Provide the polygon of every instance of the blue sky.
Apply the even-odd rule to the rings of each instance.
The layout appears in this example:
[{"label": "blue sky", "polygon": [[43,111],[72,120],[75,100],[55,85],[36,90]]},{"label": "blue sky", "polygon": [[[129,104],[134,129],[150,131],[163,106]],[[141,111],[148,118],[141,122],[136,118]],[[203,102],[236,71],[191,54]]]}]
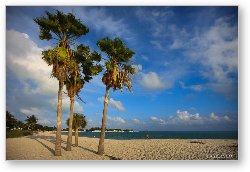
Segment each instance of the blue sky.
[{"label": "blue sky", "polygon": [[[93,50],[97,50],[96,41],[101,38],[108,36],[113,38],[120,37],[136,54],[133,59],[137,72],[133,79],[133,92],[123,91],[110,92],[110,99],[108,113],[108,128],[127,128],[137,130],[237,130],[238,116],[238,7],[175,7],[171,7],[7,7],[6,14],[6,55],[7,109],[20,119],[25,119],[27,115],[36,114],[41,124],[53,126],[56,120],[56,104],[58,83],[55,79],[49,78],[51,69],[41,58],[41,51],[56,44],[46,41],[38,40],[39,28],[33,21],[34,17],[43,16],[45,10],[52,11],[56,9],[66,12],[72,12],[89,27],[90,32],[77,41],[89,46]],[[105,93],[105,87],[101,81],[102,73],[85,85],[80,94],[87,104],[77,101],[74,110],[85,114],[88,121],[88,127],[100,127],[103,107],[103,97]],[[66,127],[65,122],[69,113],[69,99],[64,94],[63,103],[63,127]]]}]

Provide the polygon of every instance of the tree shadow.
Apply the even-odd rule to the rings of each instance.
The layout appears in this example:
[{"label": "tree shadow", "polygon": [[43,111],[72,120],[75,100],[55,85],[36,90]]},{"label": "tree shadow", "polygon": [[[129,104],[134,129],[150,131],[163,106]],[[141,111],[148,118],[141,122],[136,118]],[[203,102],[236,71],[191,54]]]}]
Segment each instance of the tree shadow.
[{"label": "tree shadow", "polygon": [[33,139],[35,140],[41,144],[46,148],[54,155],[55,153],[55,151],[51,148],[42,142],[37,139]]},{"label": "tree shadow", "polygon": [[[34,140],[35,140],[45,147],[47,149],[54,155],[55,151],[47,145],[41,141],[39,139],[51,142],[51,143],[55,144],[56,140],[56,137],[55,136],[51,136],[35,135],[36,136],[30,135],[32,136],[28,136],[26,137]],[[98,155],[97,152],[97,151],[81,146],[77,145],[79,146],[76,146],[82,149]],[[122,160],[121,158],[112,156],[110,155],[105,154],[103,155],[107,157],[111,160]],[[63,150],[64,149],[66,152],[66,147],[61,146]],[[67,144],[67,142],[62,140],[62,144],[63,143]],[[72,146],[75,146],[73,143]]]},{"label": "tree shadow", "polygon": [[77,145],[79,146],[78,147],[90,152],[97,154],[97,152],[88,148],[86,148],[82,146]]},{"label": "tree shadow", "polygon": [[111,161],[112,160],[122,160],[122,158],[112,156],[108,155],[105,154],[105,156],[109,157]]},{"label": "tree shadow", "polygon": [[32,135],[30,136],[27,137],[31,139],[36,139],[34,140],[39,139],[40,139],[48,141],[55,144],[56,138],[53,136],[49,136],[37,135],[33,136],[35,135]]},{"label": "tree shadow", "polygon": [[[78,147],[90,152],[91,152],[98,155],[97,152],[97,151],[92,150],[88,148],[81,146],[78,145]],[[110,155],[104,154],[104,156],[108,156],[107,157],[111,159],[109,160],[123,160],[120,158],[118,158]]]},{"label": "tree shadow", "polygon": [[[43,140],[48,141],[54,144],[56,143],[56,137],[54,136],[50,136],[36,135],[37,136],[30,135],[32,136],[28,136],[28,138],[33,139],[37,141],[50,151],[50,152],[54,154],[56,152],[44,143],[39,140],[37,139],[39,139]],[[60,147],[66,151],[66,147],[62,146]],[[65,143],[66,145],[66,142],[62,140],[61,139],[61,143]]]}]

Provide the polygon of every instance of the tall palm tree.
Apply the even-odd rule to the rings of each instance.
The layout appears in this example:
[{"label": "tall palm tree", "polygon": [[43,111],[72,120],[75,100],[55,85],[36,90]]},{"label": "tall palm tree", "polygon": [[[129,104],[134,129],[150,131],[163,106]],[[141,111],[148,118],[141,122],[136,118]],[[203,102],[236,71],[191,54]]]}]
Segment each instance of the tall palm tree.
[{"label": "tall palm tree", "polygon": [[58,78],[59,84],[58,94],[57,117],[57,127],[55,149],[55,156],[61,156],[61,133],[62,99],[62,91],[65,81],[67,80],[69,71],[68,72],[69,67],[68,67],[73,54],[70,47],[77,39],[89,32],[89,29],[78,19],[76,19],[74,15],[70,13],[66,14],[56,10],[55,14],[46,11],[46,16],[35,18],[34,20],[39,26],[40,32],[39,36],[41,40],[57,40],[57,44],[56,48],[52,49],[44,50],[42,53],[42,58],[47,64],[52,66],[52,77]]},{"label": "tall palm tree", "polygon": [[106,126],[107,114],[108,105],[109,91],[110,88],[113,88],[113,90],[120,89],[121,92],[124,85],[127,89],[128,88],[130,92],[132,88],[131,79],[131,75],[135,74],[135,68],[130,64],[132,56],[136,53],[126,47],[124,43],[118,38],[116,38],[113,40],[109,38],[105,38],[103,39],[102,39],[97,42],[97,46],[99,47],[102,52],[106,53],[107,57],[106,59],[105,66],[106,70],[102,78],[102,82],[106,85],[106,90],[104,102],[104,108],[103,112],[102,125],[100,137],[98,149],[98,153],[99,155],[103,155],[104,151],[104,143]]},{"label": "tall palm tree", "polygon": [[69,80],[66,81],[66,87],[68,96],[70,99],[70,109],[69,126],[66,151],[70,151],[71,150],[72,140],[72,123],[73,119],[74,103],[74,99],[76,95],[79,97],[78,94],[83,87],[85,82],[89,82],[92,78],[94,76],[98,74],[102,69],[101,65],[97,64],[97,62],[100,62],[102,56],[95,51],[92,53],[90,53],[90,48],[81,44],[77,48],[77,49],[74,53],[73,58],[71,61],[72,64],[70,65],[72,69],[72,71],[70,74]]},{"label": "tall palm tree", "polygon": [[[87,126],[87,122],[84,115],[79,113],[74,113],[73,118],[73,120],[72,125],[75,131],[75,146],[78,146],[78,131],[80,127],[83,128],[85,128]],[[69,127],[69,120],[71,119],[67,119],[66,123]]]},{"label": "tall palm tree", "polygon": [[74,103],[74,99],[76,94],[78,94],[78,93],[83,86],[83,81],[80,77],[75,75],[75,76],[70,77],[69,81],[66,82],[66,85],[67,93],[70,99],[70,115],[68,123],[69,128],[68,131],[67,145],[66,149],[67,151],[71,151],[72,139],[72,131],[73,119]]}]

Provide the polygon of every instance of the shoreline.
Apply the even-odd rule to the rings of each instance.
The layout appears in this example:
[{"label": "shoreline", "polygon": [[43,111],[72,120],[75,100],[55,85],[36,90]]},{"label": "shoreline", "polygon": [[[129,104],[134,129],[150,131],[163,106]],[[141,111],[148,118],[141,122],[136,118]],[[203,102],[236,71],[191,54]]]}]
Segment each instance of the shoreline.
[{"label": "shoreline", "polygon": [[[132,141],[147,140],[184,140],[182,141],[187,140],[192,140],[190,141],[195,140],[212,140],[227,141],[238,141],[238,139],[218,139],[220,138],[216,139],[218,138],[213,139],[209,138],[199,139],[201,138],[196,139],[190,138],[182,138],[178,139],[166,138],[154,138],[150,139],[152,138],[147,139],[143,138],[145,139],[106,139],[105,137],[105,140],[112,140],[127,141]],[[88,139],[89,138],[94,139],[98,139],[99,141],[99,138],[97,137],[91,137],[79,136],[79,138],[84,138]]]},{"label": "shoreline", "polygon": [[[65,151],[66,145],[67,135],[62,135],[62,156],[58,157],[54,156],[54,149],[55,135],[50,132],[45,132],[33,135],[17,138],[10,138],[6,139],[6,159],[9,160],[206,160],[223,159],[234,160],[238,160],[238,140],[230,139],[145,139],[123,140],[105,139],[105,154],[102,156],[96,154],[98,146],[99,138],[79,137],[79,147],[72,146],[72,151]],[[74,136],[73,138],[73,145],[74,143]]]},{"label": "shoreline", "polygon": [[[194,131],[189,132],[177,131],[171,132],[173,131],[151,131],[143,132],[145,131],[139,132],[116,132],[106,131],[106,139],[119,140],[133,140],[154,139],[218,139],[224,139],[226,140],[230,139],[234,140],[238,140],[238,132],[236,131],[211,131],[213,132],[208,131],[204,131],[200,132]],[[100,132],[88,132],[82,131],[84,132],[79,132],[79,137],[95,138],[99,138],[100,136]],[[67,135],[68,131],[64,131],[63,130],[62,135]],[[74,131],[73,134],[74,136]]]}]

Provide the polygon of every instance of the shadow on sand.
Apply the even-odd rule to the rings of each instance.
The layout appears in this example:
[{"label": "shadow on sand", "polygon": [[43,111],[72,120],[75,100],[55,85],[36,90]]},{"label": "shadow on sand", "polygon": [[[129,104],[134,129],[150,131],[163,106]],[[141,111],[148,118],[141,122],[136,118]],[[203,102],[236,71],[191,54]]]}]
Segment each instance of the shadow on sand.
[{"label": "shadow on sand", "polygon": [[[56,137],[55,136],[51,136],[35,135],[36,136],[30,135],[32,136],[28,136],[26,137],[37,141],[38,142],[47,149],[54,155],[55,151],[43,142],[39,140],[41,139],[42,140],[48,141],[54,144],[55,144],[56,140]],[[84,150],[88,151],[92,153],[97,154],[97,152],[88,148],[81,146],[78,145],[78,147]],[[123,159],[119,158],[105,154],[103,155],[106,156],[112,160],[121,160]],[[62,140],[61,142],[67,144],[67,142]],[[62,148],[66,151],[66,147],[61,146],[63,147]],[[75,147],[75,145],[73,144],[71,145]]]},{"label": "shadow on sand", "polygon": [[[36,135],[35,136],[31,135],[32,136],[28,136],[28,138],[35,140],[45,147],[47,149],[54,155],[55,152],[54,149],[53,149],[44,143],[45,142],[39,141],[42,140],[48,141],[50,142],[54,144],[55,144],[56,140],[57,139],[53,136],[50,136]],[[62,149],[66,150],[66,148],[62,146],[61,145]],[[66,143],[66,142],[62,140],[62,143]]]},{"label": "shadow on sand", "polygon": [[[119,158],[105,154],[103,155],[106,156],[109,158],[111,159],[109,160],[121,160],[123,159]],[[78,147],[93,153],[97,154],[97,151],[92,150],[81,146],[78,146]]]}]

